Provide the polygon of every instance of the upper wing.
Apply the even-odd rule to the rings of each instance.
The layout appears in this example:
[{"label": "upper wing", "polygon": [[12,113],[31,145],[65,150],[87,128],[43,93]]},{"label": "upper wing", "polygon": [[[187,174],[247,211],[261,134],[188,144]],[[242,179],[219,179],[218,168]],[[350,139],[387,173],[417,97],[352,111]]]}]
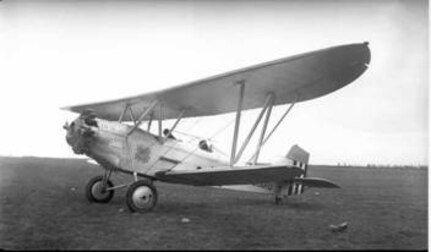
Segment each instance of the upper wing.
[{"label": "upper wing", "polygon": [[[370,60],[370,51],[367,43],[362,43],[338,46],[276,60],[215,76],[183,85],[155,92],[117,100],[68,107],[64,108],[81,114],[86,109],[93,109],[100,119],[117,120],[127,104],[131,105],[136,115],[141,113],[156,99],[163,104],[162,119],[169,119],[176,118],[182,110],[186,110],[182,117],[191,117],[213,115],[235,111],[238,105],[238,87],[234,84],[240,81],[245,81],[244,101],[242,106],[244,110],[262,107],[265,101],[266,95],[271,92],[275,95],[274,105],[284,104],[303,101],[319,97],[334,91],[350,83],[357,78],[366,70]],[[126,114],[123,120],[128,121],[132,120],[130,115]],[[159,113],[155,113],[153,119],[159,118]]]},{"label": "upper wing", "polygon": [[232,185],[250,184],[290,180],[297,176],[301,175],[304,171],[298,167],[274,166],[255,166],[251,167],[247,166],[245,167],[238,167],[232,168],[228,167],[215,170],[191,170],[179,171],[157,172],[154,176],[160,180],[166,182],[186,184],[200,186]]}]

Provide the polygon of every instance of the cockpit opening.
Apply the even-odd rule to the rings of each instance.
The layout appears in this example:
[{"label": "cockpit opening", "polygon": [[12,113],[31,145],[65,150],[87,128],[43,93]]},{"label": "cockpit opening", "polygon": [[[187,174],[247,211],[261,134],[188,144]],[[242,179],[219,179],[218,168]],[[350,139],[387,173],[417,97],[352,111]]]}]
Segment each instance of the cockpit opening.
[{"label": "cockpit opening", "polygon": [[209,143],[205,140],[201,140],[199,143],[199,148],[203,150],[208,152],[212,152],[212,146],[208,144]]},{"label": "cockpit opening", "polygon": [[176,140],[176,138],[172,133],[171,131],[170,133],[170,130],[166,128],[166,129],[163,130],[163,134],[164,136],[169,138],[172,139]]}]

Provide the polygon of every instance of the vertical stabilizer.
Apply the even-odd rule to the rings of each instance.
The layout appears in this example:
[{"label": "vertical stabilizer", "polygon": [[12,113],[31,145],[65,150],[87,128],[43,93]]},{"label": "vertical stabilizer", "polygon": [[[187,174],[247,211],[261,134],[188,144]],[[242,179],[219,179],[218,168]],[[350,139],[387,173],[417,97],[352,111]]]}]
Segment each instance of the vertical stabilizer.
[{"label": "vertical stabilizer", "polygon": [[310,154],[306,151],[298,146],[299,145],[293,145],[286,156],[288,158],[299,163],[308,165]]},{"label": "vertical stabilizer", "polygon": [[[310,156],[308,152],[301,148],[297,145],[293,145],[286,156],[286,158],[292,161],[293,165],[294,166],[298,167],[304,170],[304,174],[300,175],[300,178],[305,178],[307,175],[308,164]],[[289,195],[300,194],[304,192],[304,187],[303,185],[299,183],[290,182],[286,184],[285,183],[284,187],[287,188],[287,195]]]}]

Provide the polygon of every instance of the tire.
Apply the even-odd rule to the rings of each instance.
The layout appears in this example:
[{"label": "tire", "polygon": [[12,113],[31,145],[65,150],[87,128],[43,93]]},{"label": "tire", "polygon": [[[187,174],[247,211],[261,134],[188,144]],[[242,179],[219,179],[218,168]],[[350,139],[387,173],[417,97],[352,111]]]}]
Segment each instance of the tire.
[{"label": "tire", "polygon": [[156,188],[149,182],[145,180],[141,180],[133,183],[128,189],[126,196],[126,202],[131,212],[135,212],[142,213],[150,212],[156,205],[158,196]]},{"label": "tire", "polygon": [[[89,201],[89,202],[100,203],[107,203],[113,198],[114,194],[114,190],[104,191],[106,192],[101,192],[102,183],[103,179],[103,176],[97,176],[95,177],[89,181],[86,187],[86,196]],[[113,183],[109,180],[107,182],[107,187],[113,187]]]}]

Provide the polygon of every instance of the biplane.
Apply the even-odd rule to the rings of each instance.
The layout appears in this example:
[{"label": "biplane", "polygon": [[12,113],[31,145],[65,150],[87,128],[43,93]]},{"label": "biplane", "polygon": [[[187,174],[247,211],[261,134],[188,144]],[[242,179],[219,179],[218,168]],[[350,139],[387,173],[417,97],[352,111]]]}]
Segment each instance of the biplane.
[{"label": "biplane", "polygon": [[[233,71],[164,90],[116,100],[62,108],[81,114],[72,123],[63,125],[67,132],[66,140],[76,154],[83,154],[97,162],[103,169],[103,174],[90,180],[86,187],[86,196],[90,202],[107,203],[112,199],[115,190],[127,187],[126,204],[132,212],[147,212],[153,209],[159,199],[155,185],[157,181],[197,186],[209,186],[237,190],[267,193],[273,196],[277,204],[290,195],[301,194],[308,187],[339,188],[336,183],[322,178],[308,177],[307,172],[309,153],[295,144],[283,159],[274,163],[259,163],[259,154],[262,148],[291,110],[295,104],[326,95],[343,87],[357,79],[368,67],[371,55],[368,42],[337,46],[272,61]],[[204,139],[191,143],[175,138],[177,125],[185,118],[220,115],[233,112],[234,122],[230,155],[220,155],[220,151]],[[242,112],[251,109],[260,110],[250,130],[240,146],[238,140]],[[238,163],[261,121],[261,129],[255,150],[247,162]],[[268,126],[273,106],[286,105],[286,110],[269,131]],[[131,175],[130,183],[115,186],[110,179],[112,174],[119,172]],[[173,124],[170,128],[163,129],[163,123],[167,120],[172,120]],[[153,123],[157,125],[153,134],[150,129]],[[141,127],[144,121],[147,127]]]}]

